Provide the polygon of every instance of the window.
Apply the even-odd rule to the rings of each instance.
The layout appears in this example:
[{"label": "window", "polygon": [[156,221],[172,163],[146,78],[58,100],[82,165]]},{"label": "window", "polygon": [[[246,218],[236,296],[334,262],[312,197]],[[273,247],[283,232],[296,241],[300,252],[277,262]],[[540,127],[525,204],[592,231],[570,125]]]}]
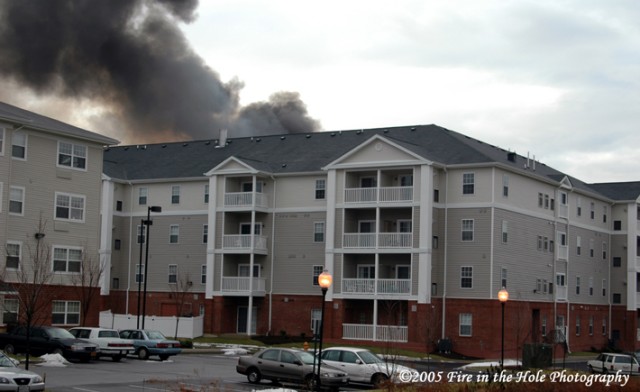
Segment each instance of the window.
[{"label": "window", "polygon": [[401,175],[399,178],[401,188],[402,187],[409,187],[413,186],[413,175],[409,174],[410,175]]},{"label": "window", "polygon": [[325,226],[325,222],[314,222],[314,242],[324,242]]},{"label": "window", "polygon": [[21,243],[17,242],[8,242],[6,245],[6,268],[11,269],[19,269],[20,265],[21,253]]},{"label": "window", "polygon": [[315,198],[316,200],[325,199],[326,195],[326,182],[324,179],[320,179],[315,181]]},{"label": "window", "polygon": [[206,284],[207,269],[206,265],[201,265],[201,284]]},{"label": "window", "polygon": [[596,203],[592,202],[590,204],[590,219],[595,219],[595,204]]},{"label": "window", "polygon": [[208,241],[208,225],[206,224],[204,225],[203,226],[203,233],[202,242],[206,244]]},{"label": "window", "polygon": [[613,297],[612,302],[615,304],[621,304],[621,294],[619,293],[613,293]]},{"label": "window", "polygon": [[60,272],[77,273],[81,272],[82,258],[82,250],[78,248],[53,247],[53,272]]},{"label": "window", "polygon": [[588,328],[589,332],[589,335],[592,336],[594,331],[594,320],[593,316],[590,316],[589,319],[589,324]]},{"label": "window", "polygon": [[439,245],[439,237],[437,236],[433,236],[432,239],[432,249],[438,249]]},{"label": "window", "polygon": [[618,231],[622,230],[622,222],[619,220],[614,220],[613,225],[613,229],[614,231]]},{"label": "window", "polygon": [[171,203],[174,204],[179,204],[180,202],[180,186],[172,186],[171,191]]},{"label": "window", "polygon": [[503,197],[508,197],[509,195],[509,176],[505,174],[504,174],[502,179],[503,185],[503,193],[502,191]]},{"label": "window", "polygon": [[462,241],[473,241],[474,227],[474,220],[470,219],[463,219],[462,222]]},{"label": "window", "polygon": [[144,265],[142,264],[136,264],[136,268],[135,283],[144,283]]},{"label": "window", "polygon": [[56,193],[56,210],[55,214],[56,219],[80,221],[84,220],[85,197],[84,196],[61,193]]},{"label": "window", "polygon": [[121,240],[119,239],[115,239],[114,242],[114,250],[120,250],[121,248]]},{"label": "window", "polygon": [[607,244],[608,243],[604,242],[602,244],[602,256],[603,260],[606,260],[607,258]]},{"label": "window", "polygon": [[407,219],[397,220],[397,229],[399,233],[411,233],[412,231],[412,220]]},{"label": "window", "polygon": [[78,325],[80,321],[80,301],[52,301],[52,325]]},{"label": "window", "polygon": [[607,322],[606,318],[603,318],[602,321],[602,335],[606,335],[607,331]]},{"label": "window", "polygon": [[608,280],[604,279],[602,281],[602,296],[605,297],[606,297],[606,293],[607,281]]},{"label": "window", "polygon": [[146,229],[147,229],[146,225],[138,225],[137,228],[137,242],[138,244],[145,243],[146,237]]},{"label": "window", "polygon": [[24,209],[24,199],[25,189],[21,187],[10,187],[9,204],[9,214],[23,215]]},{"label": "window", "polygon": [[205,204],[209,203],[209,184],[206,184],[204,187],[204,202]]},{"label": "window", "polygon": [[433,200],[435,203],[439,202],[439,191],[438,189],[434,189],[433,194]]},{"label": "window", "polygon": [[603,223],[606,223],[607,221],[607,206],[605,206],[607,205],[603,206]]},{"label": "window", "polygon": [[621,267],[621,262],[622,264],[621,258],[622,257],[613,257],[613,267]]},{"label": "window", "polygon": [[579,295],[580,293],[580,288],[581,280],[580,276],[576,276],[576,295]]},{"label": "window", "polygon": [[472,288],[473,278],[473,267],[469,266],[465,266],[461,267],[461,275],[460,273],[461,281],[461,288]]},{"label": "window", "polygon": [[543,237],[539,235],[538,237],[537,235],[537,249],[540,251],[544,250],[543,249]]},{"label": "window", "polygon": [[22,132],[14,132],[12,139],[12,157],[20,159],[26,159],[27,141],[27,135]]},{"label": "window", "polygon": [[592,296],[593,296],[593,277],[590,277],[589,280],[589,295]]},{"label": "window", "polygon": [[542,208],[543,206],[543,195],[542,193],[538,193],[538,207]]},{"label": "window", "polygon": [[501,271],[501,287],[503,288],[507,288],[507,270],[506,268],[502,268]]},{"label": "window", "polygon": [[148,188],[144,187],[140,188],[139,187],[138,201],[139,205],[145,205],[147,204],[148,196]]},{"label": "window", "polygon": [[472,314],[470,313],[461,313],[459,316],[459,335],[462,336],[472,336]]},{"label": "window", "polygon": [[311,330],[314,334],[319,333],[319,328],[321,320],[321,309],[311,309],[311,324],[310,328]]},{"label": "window", "polygon": [[580,217],[582,212],[581,203],[581,199],[579,196],[576,201],[576,208],[577,206],[576,213],[579,218]]},{"label": "window", "polygon": [[4,324],[14,324],[18,322],[19,300],[16,298],[5,298],[3,306],[3,320],[2,320]]},{"label": "window", "polygon": [[503,220],[502,223],[502,241],[503,243],[507,243],[508,241],[508,222]]},{"label": "window", "polygon": [[550,199],[548,194],[545,194],[544,197],[544,207],[545,209],[549,209],[550,203]]},{"label": "window", "polygon": [[118,279],[117,277],[112,279],[112,289],[118,289],[120,288],[119,281],[119,277]]},{"label": "window", "polygon": [[123,202],[119,200],[117,201],[116,202],[116,211],[122,211],[123,209]]},{"label": "window", "polygon": [[313,283],[314,286],[318,286],[319,285],[318,281],[318,277],[324,270],[324,266],[322,265],[315,265],[314,264],[312,273]]},{"label": "window", "polygon": [[592,239],[590,239],[589,244],[590,249],[589,250],[590,257],[594,258],[594,240]]},{"label": "window", "polygon": [[581,333],[581,321],[579,317],[576,317],[576,322],[575,326],[576,330],[576,334],[578,337]]},{"label": "window", "polygon": [[169,242],[173,244],[178,243],[179,235],[179,225],[170,225],[170,240]]},{"label": "window", "polygon": [[58,165],[76,169],[80,169],[85,170],[86,168],[87,150],[86,146],[74,144],[66,142],[58,142]]},{"label": "window", "polygon": [[546,337],[547,333],[547,318],[545,314],[542,318],[541,327],[541,335],[544,337]]},{"label": "window", "polygon": [[475,174],[473,173],[464,173],[463,176],[463,194],[467,195],[468,194],[474,194],[475,180]]},{"label": "window", "polygon": [[576,253],[578,256],[581,255],[581,238],[582,237],[578,236],[576,238]]},{"label": "window", "polygon": [[375,279],[375,265],[371,264],[372,265],[366,264],[358,264],[357,267],[357,278],[360,279]]},{"label": "window", "polygon": [[4,155],[4,148],[5,132],[5,128],[1,127],[0,128],[0,156]]},{"label": "window", "polygon": [[168,267],[168,283],[171,284],[176,284],[177,282],[177,268],[178,268],[176,264],[170,264]]}]

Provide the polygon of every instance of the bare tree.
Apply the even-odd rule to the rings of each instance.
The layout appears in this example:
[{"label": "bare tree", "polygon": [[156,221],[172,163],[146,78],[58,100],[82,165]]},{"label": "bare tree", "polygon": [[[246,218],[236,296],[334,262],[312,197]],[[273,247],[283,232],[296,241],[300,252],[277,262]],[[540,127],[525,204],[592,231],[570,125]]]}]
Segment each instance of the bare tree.
[{"label": "bare tree", "polygon": [[176,324],[175,328],[174,339],[177,339],[178,330],[180,317],[184,316],[185,310],[185,305],[187,304],[187,300],[193,284],[188,273],[184,273],[178,272],[176,276],[176,282],[169,285],[171,290],[171,297],[176,310]]},{"label": "bare tree", "polygon": [[87,255],[87,252],[83,252],[79,273],[71,275],[71,282],[75,289],[77,295],[81,302],[82,320],[82,325],[86,325],[86,320],[94,301],[101,278],[104,272],[104,268],[99,261],[96,260]]},{"label": "bare tree", "polygon": [[46,222],[39,218],[37,230],[33,236],[27,235],[25,243],[26,256],[16,269],[7,270],[5,265],[2,275],[5,283],[11,290],[17,298],[20,311],[20,316],[18,321],[24,324],[26,329],[26,357],[25,368],[29,369],[30,353],[30,335],[32,327],[41,324],[44,319],[45,310],[50,304],[51,292],[46,291],[53,277],[53,273],[50,264],[50,248],[45,239],[46,231]]}]

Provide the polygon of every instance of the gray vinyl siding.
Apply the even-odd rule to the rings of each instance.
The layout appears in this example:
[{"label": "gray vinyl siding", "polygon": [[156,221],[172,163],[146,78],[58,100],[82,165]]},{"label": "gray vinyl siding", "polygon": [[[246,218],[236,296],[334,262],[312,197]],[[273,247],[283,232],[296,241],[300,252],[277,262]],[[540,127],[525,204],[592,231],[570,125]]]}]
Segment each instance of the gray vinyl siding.
[{"label": "gray vinyl siding", "polygon": [[[611,274],[611,281],[609,284],[611,289],[610,298],[613,293],[620,293],[622,302],[625,306],[627,302],[627,262],[628,264],[626,248],[627,243],[626,240],[626,235],[616,235],[612,237],[612,251],[609,259],[609,263]],[[620,267],[613,267],[613,257],[621,257],[621,262]]]},{"label": "gray vinyl siding", "polygon": [[274,252],[273,290],[275,294],[315,294],[319,291],[317,286],[313,286],[313,265],[324,265],[326,238],[324,242],[314,242],[314,222],[326,221],[326,214],[322,212],[294,212],[290,213],[275,213],[275,236],[276,240]]},{"label": "gray vinyl siding", "polygon": [[[607,260],[602,260],[602,242],[610,243],[610,238],[608,234],[589,229],[572,226],[568,235],[569,249],[569,272],[568,276],[569,298],[570,302],[575,302],[598,305],[605,305],[609,303],[610,293],[611,290],[607,289],[607,295],[602,297],[602,279],[607,279],[607,285],[612,285],[609,281],[609,270],[612,258],[608,250]],[[576,276],[581,276],[581,291],[578,296],[575,289],[576,283]],[[589,241],[594,239],[594,258],[589,255]],[[577,236],[581,236],[581,255],[577,255]],[[593,278],[593,295],[589,295],[589,278]]]},{"label": "gray vinyl siding", "polygon": [[432,279],[431,283],[435,283],[437,287],[436,297],[441,297],[443,292],[444,274],[444,258],[446,242],[445,232],[445,209],[434,209],[434,224],[433,235],[438,237],[438,249],[432,249]]}]

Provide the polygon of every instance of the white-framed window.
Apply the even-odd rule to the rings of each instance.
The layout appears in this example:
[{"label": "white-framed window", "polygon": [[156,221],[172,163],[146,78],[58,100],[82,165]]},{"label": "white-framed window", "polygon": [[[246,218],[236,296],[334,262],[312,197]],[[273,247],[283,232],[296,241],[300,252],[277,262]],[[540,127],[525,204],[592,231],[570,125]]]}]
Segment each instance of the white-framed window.
[{"label": "white-framed window", "polygon": [[204,203],[207,204],[209,203],[209,184],[205,184],[204,187]]},{"label": "white-framed window", "polygon": [[594,220],[595,218],[595,204],[594,202],[590,202],[590,219]]},{"label": "white-framed window", "polygon": [[20,265],[22,246],[21,242],[13,241],[8,241],[6,245],[6,269],[19,269]]},{"label": "white-framed window", "polygon": [[473,241],[474,237],[474,220],[472,219],[464,219],[462,220],[461,229],[461,240],[464,241]]},{"label": "white-framed window", "polygon": [[550,205],[550,198],[548,194],[544,194],[544,207],[545,209],[549,209]]},{"label": "white-framed window", "polygon": [[582,197],[577,197],[576,202],[576,214],[579,218],[582,214],[581,199],[581,198]]},{"label": "white-framed window", "polygon": [[171,224],[173,225],[170,225],[170,237],[169,242],[173,244],[174,244],[178,243],[179,239],[179,225],[175,224]]},{"label": "white-framed window", "polygon": [[508,197],[509,195],[509,177],[507,174],[503,174],[502,180],[503,184],[503,191],[502,193],[503,197]]},{"label": "white-framed window", "polygon": [[602,259],[605,260],[607,259],[607,244],[608,243],[604,242],[602,244]]},{"label": "white-framed window", "polygon": [[604,318],[602,320],[602,335],[606,335],[607,333],[607,320],[608,319]]},{"label": "white-framed window", "polygon": [[9,213],[15,215],[24,215],[24,208],[25,188],[16,186],[11,186],[9,194]]},{"label": "white-framed window", "polygon": [[61,220],[84,221],[85,200],[85,196],[56,192],[55,195],[55,218]]},{"label": "white-framed window", "polygon": [[23,132],[18,131],[13,133],[12,140],[12,158],[26,160],[27,156],[27,135]]},{"label": "white-framed window", "polygon": [[319,179],[315,181],[315,199],[317,200],[321,200],[326,198],[326,180],[324,179]]},{"label": "white-framed window", "polygon": [[147,205],[148,199],[148,188],[144,187],[140,187],[138,193],[138,204],[141,205]]},{"label": "white-framed window", "polygon": [[591,239],[589,241],[589,251],[590,257],[594,258],[594,241],[595,240]]},{"label": "white-framed window", "polygon": [[603,223],[606,223],[607,221],[607,216],[608,210],[606,205],[604,206],[603,207]]},{"label": "white-framed window", "polygon": [[397,221],[397,231],[400,233],[411,233],[412,231],[412,220],[408,219],[402,219]]},{"label": "white-framed window", "polygon": [[560,204],[563,206],[568,206],[568,194],[565,192],[560,192]]},{"label": "white-framed window", "polygon": [[66,167],[75,169],[86,170],[87,166],[87,146],[60,141],[58,144],[58,160],[57,162],[58,166]]},{"label": "white-framed window", "polygon": [[206,264],[202,264],[204,265],[201,265],[201,284],[206,284],[207,271],[207,267]]},{"label": "white-framed window", "polygon": [[541,333],[542,337],[546,337],[547,333],[547,316],[545,315],[542,316],[541,329]]},{"label": "white-framed window", "polygon": [[507,269],[505,268],[501,268],[501,287],[503,288],[507,288],[507,275],[508,277]]},{"label": "white-framed window", "polygon": [[314,222],[314,242],[324,242],[325,232],[325,222]]},{"label": "white-framed window", "polygon": [[579,336],[581,333],[581,320],[579,316],[577,316],[576,319],[575,330],[576,336]]},{"label": "white-framed window", "polygon": [[177,271],[178,267],[177,264],[170,264],[168,267],[168,283],[171,284],[176,284],[177,282]]},{"label": "white-framed window", "polygon": [[179,204],[180,202],[180,186],[176,185],[175,185],[171,187],[171,203],[174,204]]},{"label": "white-framed window", "polygon": [[322,265],[314,265],[312,268],[312,281],[314,286],[318,286],[319,285],[318,280],[319,275],[324,271],[324,266]]},{"label": "white-framed window", "polygon": [[135,283],[144,283],[144,264],[136,264],[136,270],[135,279]]},{"label": "white-framed window", "polygon": [[590,277],[589,280],[589,295],[592,296],[593,296],[593,290],[594,290],[593,286],[594,282],[593,281],[593,277]]},{"label": "white-framed window", "polygon": [[5,324],[14,324],[18,322],[19,308],[19,300],[16,298],[5,298],[3,305],[3,317],[2,322]]},{"label": "white-framed window", "polygon": [[540,191],[538,194],[538,207],[541,208],[543,207],[543,195]]},{"label": "white-framed window", "polygon": [[602,296],[605,297],[606,297],[607,280],[606,279],[602,279]]},{"label": "white-framed window", "polygon": [[465,336],[469,337],[472,336],[472,322],[473,318],[471,313],[460,313],[459,316],[459,336]]},{"label": "white-framed window", "polygon": [[504,220],[502,222],[502,241],[503,243],[507,243],[508,241],[508,221]]},{"label": "white-framed window", "polygon": [[321,309],[311,309],[311,324],[310,328],[313,333],[315,334],[319,333],[319,329],[321,320]]},{"label": "white-framed window", "polygon": [[473,286],[473,267],[471,266],[462,266],[460,272],[460,287],[463,288],[472,288]]},{"label": "white-framed window", "polygon": [[463,173],[463,195],[465,195],[474,194],[475,190],[475,173]]},{"label": "white-framed window", "polygon": [[80,301],[52,301],[52,325],[79,325],[80,319]]},{"label": "white-framed window", "polygon": [[543,237],[540,235],[538,235],[537,238],[537,249],[538,251],[542,251],[543,249]]},{"label": "white-framed window", "polygon": [[581,280],[580,276],[576,276],[576,295],[580,295],[580,292]]},{"label": "white-framed window", "polygon": [[[241,235],[247,235],[251,234],[251,223],[249,222],[242,222],[244,223],[240,223],[239,230]],[[256,235],[261,235],[262,226],[262,222],[256,222],[254,226],[254,230],[253,234]]]},{"label": "white-framed window", "polygon": [[399,176],[399,182],[401,187],[409,187],[413,186],[413,175],[411,174],[405,174],[407,175],[403,175]]},{"label": "white-framed window", "polygon": [[137,242],[138,244],[145,243],[146,239],[146,232],[147,226],[145,225],[139,225],[138,224],[136,234],[137,232]]},{"label": "white-framed window", "polygon": [[[237,269],[239,278],[240,277],[250,277],[249,273],[251,272],[250,264],[239,264]],[[253,267],[253,276],[251,277],[260,277],[261,275],[261,266],[258,264],[254,264]]]},{"label": "white-framed window", "polygon": [[358,264],[357,267],[357,278],[360,279],[375,279],[375,265],[373,264]]},{"label": "white-framed window", "polygon": [[576,239],[576,253],[578,256],[581,255],[581,236],[577,236]]},{"label": "white-framed window", "polygon": [[594,318],[595,317],[591,316],[589,318],[589,326],[588,324],[589,335],[592,336],[594,332]]},{"label": "white-framed window", "polygon": [[410,279],[411,276],[410,271],[411,269],[409,265],[397,265],[395,269],[395,279],[401,279],[405,280]]},{"label": "white-framed window", "polygon": [[208,224],[204,224],[203,227],[203,233],[202,242],[206,244],[208,241]]},{"label": "white-framed window", "polygon": [[54,246],[53,249],[53,272],[72,273],[81,273],[82,257],[83,257],[81,248]]}]

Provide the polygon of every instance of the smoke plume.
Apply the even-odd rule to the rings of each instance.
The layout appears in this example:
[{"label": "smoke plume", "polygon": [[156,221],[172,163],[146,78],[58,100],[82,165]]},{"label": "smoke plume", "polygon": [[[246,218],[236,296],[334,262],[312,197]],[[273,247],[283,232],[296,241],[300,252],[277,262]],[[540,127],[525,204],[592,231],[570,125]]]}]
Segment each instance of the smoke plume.
[{"label": "smoke plume", "polygon": [[0,0],[0,76],[42,95],[89,100],[108,109],[103,118],[115,119],[128,129],[128,139],[140,141],[202,139],[216,137],[219,129],[229,129],[229,136],[237,136],[314,131],[319,129],[320,123],[309,116],[305,105],[296,92],[280,92],[273,94],[268,101],[240,107],[239,94],[244,84],[236,79],[225,83],[190,47],[178,25],[195,20],[198,0],[66,0],[22,1]]}]

